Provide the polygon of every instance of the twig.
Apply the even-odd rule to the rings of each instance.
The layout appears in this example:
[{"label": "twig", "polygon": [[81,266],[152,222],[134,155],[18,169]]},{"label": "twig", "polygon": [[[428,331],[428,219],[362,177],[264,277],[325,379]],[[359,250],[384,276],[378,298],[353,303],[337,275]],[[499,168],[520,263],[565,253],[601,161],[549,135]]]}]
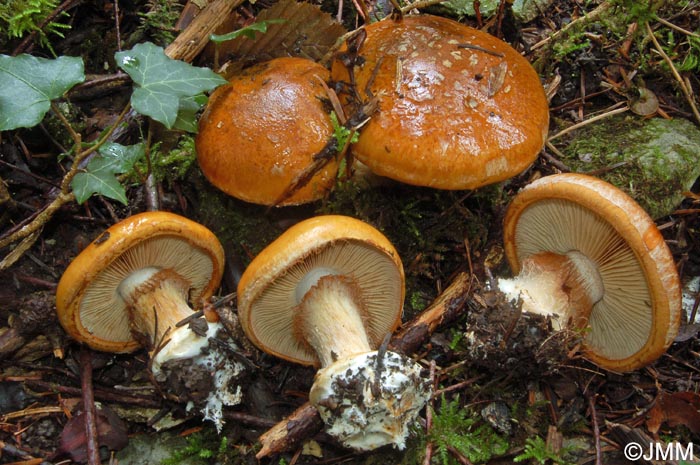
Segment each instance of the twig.
[{"label": "twig", "polygon": [[564,27],[548,37],[535,44],[531,47],[532,52],[546,45],[559,39],[559,37],[568,33],[573,27],[597,20],[605,12],[612,7],[611,2],[605,1],[593,10],[571,22]]},{"label": "twig", "polygon": [[[57,196],[29,223],[15,232],[0,240],[0,249],[1,249],[34,233],[41,229],[52,218],[56,211],[66,204],[75,200],[75,196],[70,189],[70,184],[72,180],[80,171],[80,163],[97,150],[100,146],[106,142],[125,116],[131,106],[127,104],[112,127],[108,130],[98,142],[75,156],[71,168],[61,181],[61,190]],[[5,268],[0,267],[0,272]]]},{"label": "twig", "polygon": [[629,109],[625,102],[621,102],[616,105],[626,105],[618,109],[613,106],[613,109],[580,122],[568,127],[557,133],[553,135],[548,138],[548,142],[549,142],[566,134],[596,121],[618,114],[628,111]]},{"label": "twig", "polygon": [[320,430],[323,424],[316,408],[307,402],[297,409],[285,419],[276,424],[262,435],[258,441],[263,445],[255,457],[259,460],[270,455],[276,454],[294,447],[313,433]]},{"label": "twig", "polygon": [[437,299],[416,318],[403,326],[392,338],[390,345],[391,350],[407,354],[414,353],[426,339],[440,326],[455,320],[462,312],[468,299],[472,277],[466,273],[459,273],[452,282]]},{"label": "twig", "polygon": [[17,457],[29,463],[38,463],[38,465],[51,465],[50,463],[34,457],[28,453],[12,445],[0,440],[0,451],[12,456]]},{"label": "twig", "polygon": [[79,150],[82,144],[82,136],[77,132],[74,129],[70,123],[60,109],[55,101],[51,100],[50,105],[53,112],[58,118],[67,130],[71,136],[75,149]]},{"label": "twig", "polygon": [[[570,172],[571,170],[567,165],[557,158],[547,152],[543,150],[541,153],[544,159],[548,161],[551,164],[558,169],[563,172]],[[561,156],[561,154],[558,155]]]},{"label": "twig", "polygon": [[99,447],[97,427],[96,421],[97,415],[94,397],[92,375],[92,355],[89,349],[83,347],[80,353],[82,398],[84,411],[86,439],[87,459],[88,465],[100,465],[101,463],[99,452]]},{"label": "twig", "polygon": [[0,270],[6,269],[13,265],[20,257],[30,249],[39,237],[41,230],[41,228],[23,239],[18,246],[11,250],[0,262]]},{"label": "twig", "polygon": [[214,0],[207,5],[193,20],[182,33],[179,34],[176,38],[165,50],[165,54],[170,58],[190,62],[196,57],[209,42],[210,34],[227,19],[232,11],[243,3],[243,0]]},{"label": "twig", "polygon": [[[141,397],[112,392],[98,388],[97,387],[94,391],[94,397],[98,400],[102,401],[128,404],[146,408],[160,408],[162,405],[162,399],[153,397]],[[56,392],[73,396],[81,396],[81,388],[60,385],[40,380],[26,380],[28,386],[49,391]]]},{"label": "twig", "polygon": [[602,465],[602,456],[600,432],[598,421],[596,414],[595,401],[595,394],[591,394],[587,396],[590,410],[591,414],[591,420],[593,429],[595,450],[595,465]]},{"label": "twig", "polygon": [[115,23],[116,41],[117,51],[122,51],[121,44],[121,35],[119,15],[120,13],[119,4],[119,0],[114,0],[114,11]]},{"label": "twig", "polygon": [[456,383],[445,388],[434,391],[432,398],[437,398],[448,392],[451,392],[457,390],[461,390],[466,387],[482,379],[486,375],[478,375],[478,376]]},{"label": "twig", "polygon": [[700,38],[700,34],[698,34],[680,27],[662,18],[657,17],[656,20],[663,25],[675,30],[686,35],[698,38]]},{"label": "twig", "polygon": [[[426,418],[425,433],[426,437],[429,437],[432,427],[432,422],[433,398],[429,399],[425,414]],[[430,465],[433,448],[433,441],[428,440],[426,444],[424,462],[423,460],[423,465]],[[431,360],[430,365],[430,378],[433,385],[433,390],[435,390],[437,384],[436,379],[436,364],[435,360]]]},{"label": "twig", "polygon": [[462,465],[473,465],[471,461],[460,452],[453,446],[448,444],[447,448],[448,452]]},{"label": "twig", "polygon": [[401,8],[401,12],[405,14],[415,9],[420,9],[425,8],[436,5],[442,3],[447,0],[420,0],[413,3],[407,5]]},{"label": "twig", "polygon": [[698,125],[700,125],[700,113],[691,94],[690,90],[678,72],[669,56],[663,50],[655,36],[648,22],[645,24],[649,38],[650,38],[653,43],[656,50],[662,57],[669,67],[673,75],[677,80],[686,99],[692,110]]}]

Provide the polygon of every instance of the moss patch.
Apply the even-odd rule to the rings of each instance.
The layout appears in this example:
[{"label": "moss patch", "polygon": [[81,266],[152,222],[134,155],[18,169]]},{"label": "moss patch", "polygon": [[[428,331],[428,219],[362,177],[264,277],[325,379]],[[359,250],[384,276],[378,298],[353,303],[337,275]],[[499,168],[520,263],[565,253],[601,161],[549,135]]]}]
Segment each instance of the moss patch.
[{"label": "moss patch", "polygon": [[566,147],[560,147],[565,156],[562,161],[574,171],[586,173],[591,172],[625,191],[637,201],[653,218],[657,219],[673,212],[683,200],[683,192],[688,191],[700,174],[700,131],[691,122],[681,119],[668,120],[659,118],[644,120],[634,117],[620,116],[607,119],[587,126],[576,132]]}]

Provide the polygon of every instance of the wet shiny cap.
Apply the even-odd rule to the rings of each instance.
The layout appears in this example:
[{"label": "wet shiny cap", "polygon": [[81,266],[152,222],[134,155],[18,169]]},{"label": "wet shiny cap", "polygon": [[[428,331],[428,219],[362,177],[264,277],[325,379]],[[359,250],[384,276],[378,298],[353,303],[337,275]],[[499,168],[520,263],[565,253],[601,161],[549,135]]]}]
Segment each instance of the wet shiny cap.
[{"label": "wet shiny cap", "polygon": [[[209,181],[224,192],[241,200],[264,205],[272,205],[286,189],[294,178],[312,163],[312,157],[324,147],[334,133],[328,111],[322,101],[327,98],[322,82],[328,80],[329,73],[326,68],[310,60],[299,58],[278,58],[251,67],[230,79],[228,84],[220,87],[212,94],[208,105],[200,120],[196,144],[197,157],[200,168]],[[338,164],[333,159],[302,188],[280,205],[302,204],[322,197],[333,184]]]},{"label": "wet shiny cap", "polygon": [[[538,76],[528,61],[509,45],[495,37],[448,19],[426,15],[404,17],[403,21],[384,20],[365,26],[366,37],[359,50],[364,63],[354,69],[356,89],[363,97],[368,83],[372,94],[379,97],[379,109],[362,129],[358,141],[353,147],[353,154],[377,174],[410,184],[446,189],[471,189],[507,179],[525,170],[536,158],[544,144],[549,122],[548,102]],[[339,59],[333,63],[331,76],[334,81],[348,81],[348,72]]]}]

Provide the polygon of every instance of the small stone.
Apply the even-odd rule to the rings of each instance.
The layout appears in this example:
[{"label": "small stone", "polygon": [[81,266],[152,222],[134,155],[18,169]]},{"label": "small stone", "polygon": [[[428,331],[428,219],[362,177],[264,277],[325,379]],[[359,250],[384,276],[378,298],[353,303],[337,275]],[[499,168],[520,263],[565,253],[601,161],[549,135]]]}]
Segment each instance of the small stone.
[{"label": "small stone", "polygon": [[636,117],[616,116],[593,123],[578,130],[566,146],[560,147],[564,155],[562,161],[574,171],[583,173],[600,172],[597,176],[625,191],[633,198],[655,219],[668,215],[678,208],[684,198],[683,193],[690,189],[700,174],[700,130],[690,121],[679,118],[672,119],[654,118],[646,120]]}]

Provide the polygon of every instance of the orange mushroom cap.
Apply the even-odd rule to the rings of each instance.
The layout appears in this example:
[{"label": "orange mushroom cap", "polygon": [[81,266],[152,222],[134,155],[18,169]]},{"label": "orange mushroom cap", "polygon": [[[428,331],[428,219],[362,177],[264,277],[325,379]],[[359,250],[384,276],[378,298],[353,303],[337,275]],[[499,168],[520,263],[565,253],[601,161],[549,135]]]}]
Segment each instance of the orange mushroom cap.
[{"label": "orange mushroom cap", "polygon": [[404,297],[404,272],[398,253],[386,237],[370,225],[354,218],[336,215],[326,215],[305,220],[291,227],[261,252],[246,269],[238,285],[238,309],[241,325],[249,339],[262,350],[286,360],[308,365],[317,363],[317,358],[312,349],[299,338],[294,329],[297,287],[304,277],[315,268],[332,269],[355,279],[366,306],[364,325],[370,342],[376,348],[386,334],[393,332],[400,323]]},{"label": "orange mushroom cap", "polygon": [[56,307],[59,321],[69,335],[97,350],[112,352],[130,352],[141,346],[132,336],[126,303],[116,290],[123,279],[142,268],[151,267],[173,270],[190,283],[190,301],[199,304],[204,299],[208,299],[218,287],[223,273],[224,259],[223,248],[214,234],[202,225],[175,214],[159,211],[134,215],[110,227],[82,251],[65,270],[58,285],[56,295]]},{"label": "orange mushroom cap", "polygon": [[[199,166],[209,181],[227,194],[252,203],[271,205],[279,198],[295,177],[312,163],[312,157],[319,152],[333,136],[332,122],[322,100],[328,98],[321,81],[329,81],[329,71],[311,60],[287,57],[274,59],[251,67],[230,79],[229,84],[219,87],[212,95],[199,123],[199,131],[196,137],[196,149]],[[338,165],[333,159],[303,187],[280,205],[292,205],[304,203],[321,198],[333,184]]]},{"label": "orange mushroom cap", "polygon": [[[356,90],[363,96],[368,83],[372,93],[379,98],[379,109],[362,129],[357,143],[353,145],[353,154],[375,173],[406,183],[443,189],[471,189],[507,179],[523,171],[534,161],[544,144],[549,122],[548,103],[538,76],[527,60],[506,43],[490,35],[448,19],[428,15],[406,16],[399,22],[385,20],[365,26],[366,37],[358,52],[365,62],[354,70]],[[333,81],[348,81],[348,71],[339,59],[333,63],[331,74]]]},{"label": "orange mushroom cap", "polygon": [[603,368],[618,371],[634,370],[655,361],[667,349],[678,333],[681,310],[681,290],[679,278],[672,255],[656,225],[646,212],[624,192],[602,180],[587,175],[568,173],[541,178],[527,186],[514,198],[507,211],[504,223],[504,239],[506,255],[513,271],[518,274],[522,260],[539,252],[551,252],[559,254],[575,251],[583,253],[595,266],[605,289],[601,300],[594,304],[588,322],[589,330],[585,333],[584,350],[586,357]]}]

